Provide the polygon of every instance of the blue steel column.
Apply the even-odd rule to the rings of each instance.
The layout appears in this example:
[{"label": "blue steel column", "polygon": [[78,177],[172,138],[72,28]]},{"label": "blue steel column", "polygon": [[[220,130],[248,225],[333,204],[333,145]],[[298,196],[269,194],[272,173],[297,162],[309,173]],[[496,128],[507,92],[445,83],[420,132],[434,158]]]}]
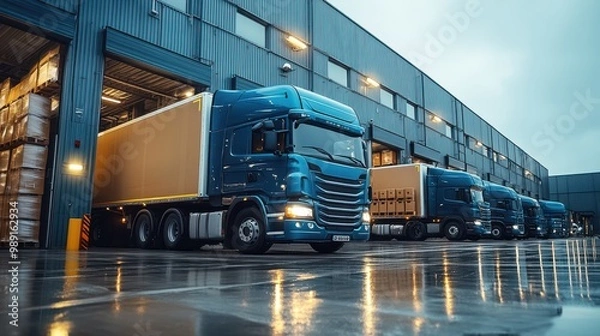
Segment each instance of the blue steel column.
[{"label": "blue steel column", "polygon": [[[80,1],[79,12],[77,18],[75,36],[68,48],[63,75],[59,117],[59,134],[54,175],[48,234],[48,248],[65,248],[69,218],[80,218],[91,210],[92,182],[96,144],[98,131],[104,60],[102,49],[102,30],[99,22],[90,19],[95,11],[103,11],[102,3],[93,1]],[[77,163],[83,165],[83,171],[77,174],[71,173],[67,170],[68,163]],[[74,145],[77,139],[80,144],[79,149]]]}]

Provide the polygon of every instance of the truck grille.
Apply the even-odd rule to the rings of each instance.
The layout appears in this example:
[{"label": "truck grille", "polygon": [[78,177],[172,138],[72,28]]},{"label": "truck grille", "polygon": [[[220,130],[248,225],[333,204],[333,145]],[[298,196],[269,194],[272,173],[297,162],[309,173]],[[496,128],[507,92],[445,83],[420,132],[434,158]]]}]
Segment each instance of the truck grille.
[{"label": "truck grille", "polygon": [[355,226],[361,223],[363,207],[361,201],[364,197],[364,179],[356,180],[348,180],[322,174],[314,171],[316,193],[318,202],[317,209],[317,222],[332,229],[345,230],[351,231]]},{"label": "truck grille", "polygon": [[563,226],[563,221],[560,219],[551,219],[551,226],[554,228],[562,228]]}]

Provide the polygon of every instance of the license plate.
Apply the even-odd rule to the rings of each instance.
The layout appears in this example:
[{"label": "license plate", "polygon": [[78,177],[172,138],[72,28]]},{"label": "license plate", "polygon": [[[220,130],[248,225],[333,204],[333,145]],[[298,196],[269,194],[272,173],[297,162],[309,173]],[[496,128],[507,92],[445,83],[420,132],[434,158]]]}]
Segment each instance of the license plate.
[{"label": "license plate", "polygon": [[346,235],[333,235],[332,240],[338,242],[345,242],[350,241],[350,236]]}]

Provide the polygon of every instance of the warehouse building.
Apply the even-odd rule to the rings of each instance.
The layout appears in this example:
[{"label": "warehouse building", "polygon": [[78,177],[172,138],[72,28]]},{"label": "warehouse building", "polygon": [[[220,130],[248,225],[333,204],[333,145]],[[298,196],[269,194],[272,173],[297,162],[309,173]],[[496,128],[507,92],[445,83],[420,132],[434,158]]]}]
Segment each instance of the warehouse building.
[{"label": "warehouse building", "polygon": [[[69,220],[90,212],[97,133],[199,92],[223,89],[244,89],[281,84],[294,84],[350,105],[357,111],[367,131],[365,139],[370,145],[373,166],[418,162],[467,171],[493,182],[510,186],[520,193],[537,198],[548,198],[548,171],[542,165],[421,71],[324,0],[134,0],[130,1],[32,0],[0,0],[0,82],[2,86],[0,144],[6,162],[22,162],[17,165],[0,164],[0,184],[5,200],[9,193],[19,195],[21,211],[32,232],[22,234],[50,248],[64,248]],[[116,160],[105,169],[115,172],[123,162]],[[32,187],[26,191],[15,189],[15,185]]]},{"label": "warehouse building", "polygon": [[564,204],[566,208],[570,213],[570,220],[583,228],[582,234],[587,235],[600,235],[600,172],[592,173],[562,175],[552,176],[549,177],[549,185],[550,199],[559,201]]}]

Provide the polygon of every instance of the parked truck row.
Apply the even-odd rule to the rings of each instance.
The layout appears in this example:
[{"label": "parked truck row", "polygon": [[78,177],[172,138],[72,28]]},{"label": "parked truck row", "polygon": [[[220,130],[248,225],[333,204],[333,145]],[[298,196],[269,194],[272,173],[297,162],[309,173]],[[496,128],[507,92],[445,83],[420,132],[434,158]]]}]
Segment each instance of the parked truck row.
[{"label": "parked truck row", "polygon": [[368,152],[363,137],[364,131],[354,110],[343,104],[300,88],[285,85],[246,91],[220,90],[214,94],[202,93],[100,133],[98,137],[94,184],[91,237],[96,245],[109,244],[116,239],[133,243],[140,248],[161,247],[176,249],[219,243],[243,253],[265,253],[274,243],[307,243],[318,252],[331,253],[340,249],[346,242],[396,238],[422,240],[431,237],[445,237],[450,240],[478,239],[488,237],[499,239],[546,237],[563,234],[559,203],[538,201],[519,195],[510,188],[482,181],[479,177],[468,173],[418,164],[368,168]]}]

